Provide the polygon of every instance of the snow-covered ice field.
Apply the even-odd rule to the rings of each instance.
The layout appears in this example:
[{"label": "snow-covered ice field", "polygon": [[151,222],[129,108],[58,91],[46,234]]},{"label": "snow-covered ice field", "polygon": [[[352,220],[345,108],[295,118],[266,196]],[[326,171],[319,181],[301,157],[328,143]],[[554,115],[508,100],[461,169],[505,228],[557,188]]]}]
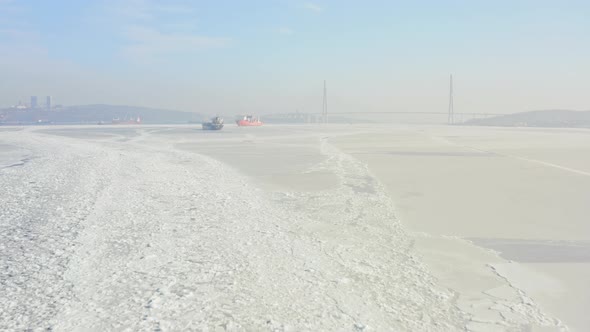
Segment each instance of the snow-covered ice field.
[{"label": "snow-covered ice field", "polygon": [[[585,159],[574,154],[590,150],[586,132],[550,132],[547,142],[563,141],[572,154],[542,152],[525,155],[501,148],[504,137],[490,129],[365,126],[270,126],[257,128],[228,127],[219,132],[204,132],[189,126],[104,126],[0,128],[0,330],[50,329],[58,331],[149,330],[224,330],[475,331],[501,330],[536,331],[585,330],[584,306],[589,290],[583,278],[588,274],[588,225],[579,219],[588,213],[589,186]],[[530,185],[530,202],[515,193],[521,204],[508,207],[500,197],[521,187],[486,187],[471,193],[464,192],[469,183],[446,184],[466,166],[472,171],[466,182],[487,176],[477,172],[500,168],[495,176],[547,177],[552,191],[570,188],[563,204],[554,201],[554,212],[545,200],[554,196],[536,196],[539,188]],[[500,220],[490,226],[488,216],[524,216],[536,209],[553,212],[551,220],[524,219]],[[554,239],[561,251],[549,261],[529,261],[539,247]],[[461,213],[440,208],[458,196],[465,207]],[[519,253],[521,243],[528,245],[528,262]],[[521,145],[531,133],[526,130],[517,135]],[[572,286],[584,299],[571,299]],[[556,309],[550,305],[557,300],[569,303]],[[561,273],[565,270],[578,268],[577,273]],[[506,251],[505,257],[491,250]],[[478,212],[482,220],[472,218]]]}]

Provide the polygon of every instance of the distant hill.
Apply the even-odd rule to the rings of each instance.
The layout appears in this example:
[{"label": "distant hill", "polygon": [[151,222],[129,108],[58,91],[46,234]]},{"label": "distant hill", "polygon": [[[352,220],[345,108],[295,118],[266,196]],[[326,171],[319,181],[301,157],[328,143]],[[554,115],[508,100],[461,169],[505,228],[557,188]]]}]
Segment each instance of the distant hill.
[{"label": "distant hill", "polygon": [[140,117],[143,124],[166,124],[196,122],[200,122],[203,118],[200,114],[180,111],[131,106],[96,104],[98,105],[86,105],[59,107],[51,110],[37,109],[8,109],[0,110],[0,123],[11,124],[24,124],[43,123],[66,124],[107,123],[111,123],[113,119],[119,119],[123,120],[127,119]]},{"label": "distant hill", "polygon": [[533,111],[504,115],[481,119],[473,119],[463,123],[466,125],[493,126],[518,127],[544,127],[567,128],[590,128],[590,111],[553,110],[543,110],[539,111]]}]

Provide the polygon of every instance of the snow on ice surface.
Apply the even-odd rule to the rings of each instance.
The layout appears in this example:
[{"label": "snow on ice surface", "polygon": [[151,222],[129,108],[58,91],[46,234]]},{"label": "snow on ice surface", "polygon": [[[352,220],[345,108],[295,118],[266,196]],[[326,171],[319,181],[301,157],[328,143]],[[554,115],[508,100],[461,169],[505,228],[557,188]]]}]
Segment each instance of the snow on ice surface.
[{"label": "snow on ice surface", "polygon": [[[338,189],[316,192],[265,192],[256,188],[249,180],[218,161],[199,155],[175,150],[164,143],[155,143],[147,131],[139,129],[140,133],[124,140],[80,140],[31,132],[29,138],[18,142],[33,152],[35,159],[21,167],[0,170],[0,186],[8,189],[0,198],[0,258],[1,278],[0,329],[107,330],[392,330],[437,331],[464,330],[470,317],[455,304],[456,293],[439,287],[414,252],[411,240],[395,217],[392,203],[363,164],[342,153],[324,140],[319,143],[326,160],[310,171],[329,170],[337,174],[341,184]],[[503,329],[522,330],[531,324],[553,325],[531,301],[512,313],[513,318],[499,321]],[[1,138],[12,144],[18,140],[9,133],[2,133]]]},{"label": "snow on ice surface", "polygon": [[22,166],[26,162],[28,161],[30,152],[25,149],[13,145],[3,144],[2,145],[0,141],[0,169],[5,168],[18,166]]},{"label": "snow on ice surface", "polygon": [[53,144],[42,144],[38,141],[24,138],[21,134],[14,142],[33,147],[35,159],[19,167],[13,167],[0,170],[0,187],[2,191],[0,198],[0,279],[1,283],[0,296],[0,329],[14,328],[19,329],[49,327],[48,319],[54,316],[62,305],[74,296],[71,283],[64,279],[63,275],[67,268],[69,258],[76,249],[78,232],[83,228],[82,223],[91,212],[96,194],[102,187],[99,171],[94,161],[103,162],[101,153],[92,157],[91,148],[84,154],[68,153]]}]

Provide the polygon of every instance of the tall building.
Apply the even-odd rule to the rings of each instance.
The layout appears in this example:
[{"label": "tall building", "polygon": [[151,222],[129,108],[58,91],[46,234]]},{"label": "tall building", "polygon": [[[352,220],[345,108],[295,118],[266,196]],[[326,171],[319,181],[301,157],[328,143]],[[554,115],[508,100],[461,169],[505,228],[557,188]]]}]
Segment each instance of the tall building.
[{"label": "tall building", "polygon": [[52,101],[52,97],[51,96],[47,96],[46,99],[46,108],[47,110],[51,110]]},{"label": "tall building", "polygon": [[37,108],[38,106],[37,100],[37,96],[31,96],[30,103],[30,107],[33,108]]}]

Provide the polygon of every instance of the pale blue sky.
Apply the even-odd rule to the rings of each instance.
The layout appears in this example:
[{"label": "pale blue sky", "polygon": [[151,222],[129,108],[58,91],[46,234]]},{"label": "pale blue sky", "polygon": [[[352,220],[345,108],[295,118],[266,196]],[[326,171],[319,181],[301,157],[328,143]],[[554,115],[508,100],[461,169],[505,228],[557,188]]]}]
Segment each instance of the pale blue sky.
[{"label": "pale blue sky", "polygon": [[449,73],[455,74],[456,110],[468,112],[512,112],[536,109],[590,109],[590,1],[335,1],[262,0],[258,1],[181,1],[125,0],[83,1],[0,0],[0,106],[12,105],[33,95],[53,95],[56,102],[67,104],[105,103],[153,106],[209,113],[225,112],[320,111],[322,80],[328,81],[331,111],[442,111],[446,110]]}]

